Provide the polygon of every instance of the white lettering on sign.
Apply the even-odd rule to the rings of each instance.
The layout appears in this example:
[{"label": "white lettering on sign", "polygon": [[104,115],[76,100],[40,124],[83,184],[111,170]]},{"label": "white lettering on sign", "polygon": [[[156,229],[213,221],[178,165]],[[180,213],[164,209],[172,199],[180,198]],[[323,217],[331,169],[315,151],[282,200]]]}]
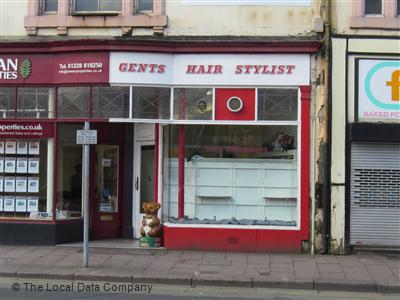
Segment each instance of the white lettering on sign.
[{"label": "white lettering on sign", "polygon": [[16,57],[15,59],[7,58],[6,59],[0,58],[0,79],[10,80],[19,78],[18,77],[18,60]]},{"label": "white lettering on sign", "polygon": [[58,64],[59,68],[58,73],[61,74],[69,74],[74,73],[72,74],[93,73],[102,73],[103,71],[103,64],[100,62],[76,62],[72,63],[62,63]]},{"label": "white lettering on sign", "polygon": [[97,144],[97,130],[77,130],[76,140],[76,144]]}]

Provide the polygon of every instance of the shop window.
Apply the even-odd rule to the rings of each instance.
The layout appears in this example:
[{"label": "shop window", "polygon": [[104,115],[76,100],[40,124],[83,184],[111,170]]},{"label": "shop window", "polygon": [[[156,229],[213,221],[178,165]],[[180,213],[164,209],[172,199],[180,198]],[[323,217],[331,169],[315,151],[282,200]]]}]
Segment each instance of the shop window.
[{"label": "shop window", "polygon": [[212,120],[213,104],[213,90],[209,88],[174,88],[174,111],[173,118],[177,120]]},{"label": "shop window", "polygon": [[292,121],[297,120],[298,116],[298,93],[297,89],[258,89],[258,120],[288,120]]},{"label": "shop window", "polygon": [[120,13],[122,9],[122,1],[120,0],[75,0],[74,3],[73,12],[76,13]]},{"label": "shop window", "polygon": [[132,114],[132,118],[145,119],[170,119],[170,88],[150,87],[132,87],[132,106],[133,110]]},{"label": "shop window", "polygon": [[118,213],[118,202],[119,196],[118,192],[119,182],[119,145],[96,145],[96,171],[94,176],[95,180],[96,199],[98,202],[98,208],[100,213]]},{"label": "shop window", "polygon": [[140,13],[152,12],[153,10],[153,0],[137,0],[136,4],[137,12]]},{"label": "shop window", "polygon": [[185,125],[184,166],[184,218],[179,221],[177,217],[178,207],[178,148],[179,124],[165,129],[164,173],[169,175],[165,179],[164,211],[169,221],[190,224],[271,225],[296,226],[298,211],[298,191],[297,126],[286,125],[266,126]]},{"label": "shop window", "polygon": [[58,127],[57,162],[57,219],[61,219],[81,217],[82,203],[82,146],[76,144],[76,131],[82,129],[82,124],[60,124]]},{"label": "shop window", "polygon": [[56,14],[58,10],[58,0],[43,0],[40,2],[41,10],[42,14]]},{"label": "shop window", "polygon": [[364,14],[367,15],[381,15],[382,13],[382,0],[365,0],[365,9]]},{"label": "shop window", "polygon": [[58,89],[57,112],[58,118],[85,118],[89,117],[89,99],[90,87],[63,87]]},{"label": "shop window", "polygon": [[53,118],[54,116],[55,96],[55,92],[53,88],[18,88],[17,93],[17,117],[20,118]]},{"label": "shop window", "polygon": [[102,87],[93,87],[92,92],[92,117],[97,118],[129,118],[129,87],[110,87],[104,86]]},{"label": "shop window", "polygon": [[14,111],[15,107],[14,106],[14,94],[15,90],[14,88],[6,87],[0,87],[0,118],[6,119],[7,118],[13,118],[14,116]]},{"label": "shop window", "polygon": [[48,176],[52,171],[53,150],[54,139],[29,140],[17,139],[4,139],[0,141],[0,215],[2,218],[33,219],[52,219],[52,175]]}]

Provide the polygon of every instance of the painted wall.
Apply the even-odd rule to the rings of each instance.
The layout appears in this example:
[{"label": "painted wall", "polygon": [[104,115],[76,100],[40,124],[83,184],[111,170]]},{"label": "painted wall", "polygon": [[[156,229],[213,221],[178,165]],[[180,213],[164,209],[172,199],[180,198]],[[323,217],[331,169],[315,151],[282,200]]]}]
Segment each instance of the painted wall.
[{"label": "painted wall", "polygon": [[[355,0],[353,1],[331,1],[331,6],[332,28],[334,34],[341,34],[364,35],[371,35],[394,36],[398,36],[400,28],[400,18],[398,17],[391,20],[391,24],[395,24],[390,30],[384,29],[375,29],[355,28],[351,28],[351,19],[353,14],[357,14],[356,12],[357,8],[352,4],[358,5],[352,2],[363,2],[360,0]],[[384,0],[387,2],[392,2],[389,4],[393,5],[389,8],[394,12],[391,14],[395,14],[395,0]],[[369,17],[376,19],[383,19],[383,17]],[[396,28],[397,26],[397,30],[392,30]]]},{"label": "painted wall", "polygon": [[25,0],[14,1],[6,0],[0,0],[0,40],[7,36],[11,37],[22,36],[26,36],[26,31],[24,25],[24,17],[27,13],[27,1]]},{"label": "painted wall", "polygon": [[312,32],[314,27],[314,18],[320,16],[320,1],[311,1],[311,5],[307,6],[281,6],[271,5],[255,6],[221,5],[204,6],[196,5],[185,5],[182,0],[175,1],[167,1],[166,6],[166,11],[169,21],[169,25],[166,31],[167,35],[213,35],[222,36],[226,35],[271,36],[277,36],[290,35],[299,36],[308,34]]},{"label": "painted wall", "polygon": [[[189,0],[178,0],[174,1],[166,0],[165,7],[165,12],[168,17],[168,23],[163,35],[177,36],[183,35],[188,36],[237,36],[241,35],[252,36],[288,36],[298,37],[315,33],[315,19],[320,20],[321,0],[304,0],[304,6],[290,5],[290,1],[286,1],[287,5],[277,5],[278,1],[265,0],[267,4],[261,5],[190,5],[184,4]],[[5,0],[0,0],[0,35],[4,37],[19,37],[28,35],[24,26],[24,18],[28,13],[28,0],[9,1]],[[122,36],[121,26],[115,28],[78,28],[68,29],[68,36]],[[147,28],[133,28],[128,34],[141,36],[154,34],[152,27]],[[40,28],[36,34],[40,36],[57,36],[57,30],[53,28]]]}]

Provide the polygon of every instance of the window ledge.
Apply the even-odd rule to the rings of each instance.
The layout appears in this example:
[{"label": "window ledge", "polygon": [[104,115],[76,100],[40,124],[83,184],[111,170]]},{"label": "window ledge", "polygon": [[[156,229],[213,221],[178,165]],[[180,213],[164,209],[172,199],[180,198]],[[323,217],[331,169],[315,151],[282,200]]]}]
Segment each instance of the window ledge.
[{"label": "window ledge", "polygon": [[[42,16],[26,16],[24,24],[29,35],[36,35],[36,28],[60,28],[64,29],[73,28],[108,28],[115,27],[113,28],[140,27],[151,27],[159,29],[167,26],[167,15],[150,15],[140,14],[142,15],[104,16],[106,15],[98,16],[100,15],[70,16],[44,15]],[[61,34],[65,34],[65,30],[58,33]]]},{"label": "window ledge", "polygon": [[73,16],[116,16],[121,15],[121,11],[77,11],[70,14]]},{"label": "window ledge", "polygon": [[399,17],[389,18],[374,16],[370,16],[372,17],[351,17],[350,22],[350,28],[363,29],[383,29],[396,30],[400,30],[400,19]]}]

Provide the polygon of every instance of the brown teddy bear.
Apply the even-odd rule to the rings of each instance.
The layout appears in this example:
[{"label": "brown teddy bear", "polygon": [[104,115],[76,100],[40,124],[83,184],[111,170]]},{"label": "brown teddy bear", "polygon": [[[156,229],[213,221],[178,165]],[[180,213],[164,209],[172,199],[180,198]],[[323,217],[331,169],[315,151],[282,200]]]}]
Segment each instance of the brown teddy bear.
[{"label": "brown teddy bear", "polygon": [[140,229],[140,232],[143,237],[157,237],[161,236],[161,228],[160,221],[157,215],[158,211],[159,210],[161,206],[159,203],[150,202],[146,202],[142,204],[142,206],[145,214],[144,214],[142,222],[142,225]]}]

